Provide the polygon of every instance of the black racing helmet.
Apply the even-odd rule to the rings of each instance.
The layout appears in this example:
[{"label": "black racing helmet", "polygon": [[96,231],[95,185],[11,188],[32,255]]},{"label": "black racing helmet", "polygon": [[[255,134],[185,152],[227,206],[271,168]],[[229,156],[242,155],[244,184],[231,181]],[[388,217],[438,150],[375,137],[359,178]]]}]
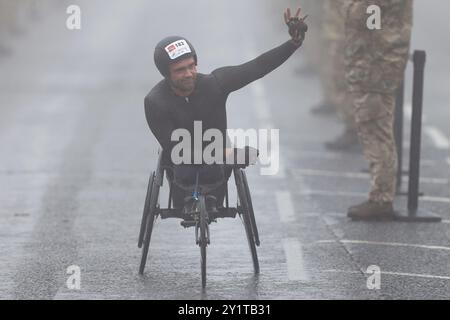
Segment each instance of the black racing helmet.
[{"label": "black racing helmet", "polygon": [[197,66],[197,55],[194,48],[190,42],[183,37],[177,36],[170,36],[165,38],[158,43],[155,48],[154,55],[154,61],[156,66],[160,72],[164,77],[169,77],[169,65],[171,64],[190,57],[193,57]]}]

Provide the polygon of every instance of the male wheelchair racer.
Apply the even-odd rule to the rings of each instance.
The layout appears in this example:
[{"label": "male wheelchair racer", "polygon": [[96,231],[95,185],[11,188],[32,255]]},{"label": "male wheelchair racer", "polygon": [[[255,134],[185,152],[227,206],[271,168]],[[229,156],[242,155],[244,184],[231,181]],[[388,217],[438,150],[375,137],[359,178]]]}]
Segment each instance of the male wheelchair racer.
[{"label": "male wheelchair racer", "polygon": [[[210,233],[209,224],[220,218],[235,218],[238,214],[243,222],[253,262],[255,275],[259,273],[259,265],[256,248],[260,244],[258,231],[255,219],[250,191],[244,169],[249,164],[224,164],[221,176],[216,179],[212,179],[203,173],[202,169],[190,168],[189,173],[180,179],[177,179],[176,168],[165,159],[164,152],[160,150],[156,170],[151,173],[148,185],[137,247],[142,248],[142,254],[139,273],[143,274],[147,258],[154,223],[158,216],[162,219],[175,218],[181,219],[181,225],[186,228],[193,227],[195,231],[195,239],[200,248],[201,256],[201,271],[202,287],[206,287],[206,249],[210,241]],[[183,207],[172,208],[173,192],[178,187],[188,192],[192,195],[185,198]],[[236,207],[230,207],[228,193],[228,179],[232,173],[234,177],[237,193],[237,202]],[[163,187],[164,173],[167,177],[169,190],[168,208],[161,208],[159,196],[161,187]],[[225,194],[224,199],[213,195],[218,188],[224,188]],[[225,200],[225,206],[223,206],[223,200]]]}]

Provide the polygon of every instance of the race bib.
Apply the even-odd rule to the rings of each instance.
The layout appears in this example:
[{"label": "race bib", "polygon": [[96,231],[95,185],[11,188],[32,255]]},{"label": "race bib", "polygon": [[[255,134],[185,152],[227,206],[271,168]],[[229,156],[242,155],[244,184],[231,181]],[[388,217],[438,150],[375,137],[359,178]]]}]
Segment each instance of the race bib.
[{"label": "race bib", "polygon": [[191,49],[185,40],[179,40],[172,43],[165,47],[165,50],[171,59],[173,60],[187,53],[191,53]]}]

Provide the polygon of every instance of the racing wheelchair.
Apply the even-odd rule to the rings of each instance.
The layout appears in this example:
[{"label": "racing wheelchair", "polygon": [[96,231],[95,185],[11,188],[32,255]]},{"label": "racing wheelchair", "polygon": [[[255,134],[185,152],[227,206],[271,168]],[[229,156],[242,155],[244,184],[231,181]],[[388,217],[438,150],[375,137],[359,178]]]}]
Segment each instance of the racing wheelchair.
[{"label": "racing wheelchair", "polygon": [[[142,255],[138,274],[143,274],[146,264],[154,223],[158,217],[162,219],[176,218],[181,220],[181,226],[188,228],[192,227],[195,231],[195,242],[200,248],[200,259],[202,288],[206,287],[206,250],[210,242],[210,231],[209,226],[211,222],[216,222],[220,218],[235,218],[239,215],[243,222],[252,258],[255,275],[260,271],[256,247],[260,245],[259,235],[254,214],[250,191],[244,169],[238,165],[227,165],[234,175],[237,193],[237,202],[236,207],[229,207],[228,186],[228,180],[219,181],[212,185],[203,184],[199,179],[198,171],[194,185],[187,186],[183,188],[192,192],[190,199],[185,199],[185,207],[181,209],[172,209],[172,197],[173,179],[168,179],[169,191],[168,208],[161,208],[159,197],[165,174],[170,177],[172,167],[165,163],[164,151],[159,150],[157,169],[151,173],[149,180],[142,217],[137,247],[142,248]],[[208,192],[225,183],[225,207],[220,206],[212,210],[207,206]]]}]

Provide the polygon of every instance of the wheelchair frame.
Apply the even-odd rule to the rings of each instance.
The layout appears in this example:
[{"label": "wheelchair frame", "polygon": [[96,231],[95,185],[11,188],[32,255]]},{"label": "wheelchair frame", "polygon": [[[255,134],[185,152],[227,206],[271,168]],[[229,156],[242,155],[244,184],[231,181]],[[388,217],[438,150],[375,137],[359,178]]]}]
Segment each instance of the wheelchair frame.
[{"label": "wheelchair frame", "polygon": [[182,220],[181,225],[186,228],[191,227],[195,227],[195,239],[200,248],[201,254],[201,267],[202,287],[205,288],[206,284],[206,246],[210,244],[209,229],[209,224],[216,221],[219,218],[235,218],[239,214],[243,222],[252,258],[254,270],[255,274],[259,274],[260,270],[256,247],[260,245],[259,235],[254,214],[250,191],[245,171],[235,166],[233,168],[234,178],[238,195],[236,207],[229,207],[228,181],[226,181],[225,207],[219,208],[217,213],[207,211],[205,201],[205,195],[201,194],[195,199],[198,209],[198,215],[195,215],[194,219],[187,219],[186,215],[178,209],[172,209],[172,183],[169,184],[169,190],[168,209],[160,208],[159,199],[160,188],[163,186],[164,174],[168,167],[163,165],[163,152],[160,150],[158,160],[157,169],[151,173],[149,180],[142,218],[138,241],[138,247],[142,249],[142,255],[139,270],[139,274],[143,275],[147,259],[151,237],[155,220],[159,217],[163,220],[171,218],[177,218]]}]

